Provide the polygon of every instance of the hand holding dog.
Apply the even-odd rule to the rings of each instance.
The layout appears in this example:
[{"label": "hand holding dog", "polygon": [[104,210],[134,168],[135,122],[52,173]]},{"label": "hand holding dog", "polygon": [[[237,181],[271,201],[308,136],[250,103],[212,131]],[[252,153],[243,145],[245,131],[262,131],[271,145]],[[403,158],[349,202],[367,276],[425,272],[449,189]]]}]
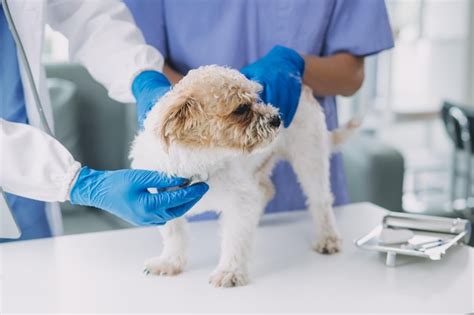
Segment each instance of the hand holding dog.
[{"label": "hand holding dog", "polygon": [[168,221],[181,216],[194,206],[208,190],[208,184],[200,183],[172,191],[159,192],[155,194],[149,192],[147,188],[155,188],[160,189],[178,186],[186,183],[186,179],[180,178],[171,178],[158,172],[141,170],[98,171],[83,167],[80,171],[77,179],[71,189],[70,196],[70,203],[101,208],[135,225],[162,225]]},{"label": "hand holding dog", "polygon": [[256,81],[263,85],[263,90],[260,95],[263,101],[272,105],[278,108],[286,129],[290,124],[296,112],[301,92],[302,80],[304,69],[304,60],[295,50],[281,46],[275,46],[268,54],[255,62],[241,69],[241,73],[245,75],[248,79]]},{"label": "hand holding dog", "polygon": [[140,130],[143,130],[143,123],[148,113],[158,100],[171,89],[171,84],[164,74],[156,71],[144,71],[135,78],[132,84],[132,93],[136,99],[138,124]]}]

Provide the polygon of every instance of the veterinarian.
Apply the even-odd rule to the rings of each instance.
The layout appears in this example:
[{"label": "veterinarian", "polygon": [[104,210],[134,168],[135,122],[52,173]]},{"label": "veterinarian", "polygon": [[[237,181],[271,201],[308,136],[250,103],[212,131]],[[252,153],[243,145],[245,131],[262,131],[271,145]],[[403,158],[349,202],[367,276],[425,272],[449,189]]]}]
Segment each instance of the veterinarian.
[{"label": "veterinarian", "polygon": [[[58,202],[69,201],[76,204],[101,208],[135,225],[147,225],[162,224],[169,220],[182,215],[194,205],[208,189],[207,184],[201,183],[171,192],[152,194],[147,191],[148,187],[163,188],[184,184],[186,179],[179,178],[168,178],[156,172],[137,170],[100,171],[80,165],[62,145],[47,133],[53,126],[52,116],[44,72],[41,63],[42,40],[45,22],[68,37],[71,59],[85,65],[92,76],[104,85],[112,98],[124,102],[137,102],[139,126],[151,107],[170,87],[169,81],[162,75],[163,57],[156,49],[145,44],[143,37],[126,6],[118,0],[85,1],[79,0],[52,0],[46,1],[10,0],[0,7],[0,77],[1,167],[0,186],[8,193],[7,200],[22,231],[22,239],[46,237],[61,233],[62,228]],[[25,51],[35,87],[29,85],[26,68],[7,23],[5,12],[10,12]],[[44,116],[40,115],[40,110],[35,106],[33,89],[37,87],[44,109]]]},{"label": "veterinarian", "polygon": [[[166,57],[165,73],[174,83],[191,69],[208,64],[227,65],[241,70],[249,78],[260,82],[264,87],[262,99],[279,108],[286,128],[290,125],[297,106],[302,82],[311,87],[325,111],[328,128],[333,129],[338,126],[335,95],[350,96],[360,88],[364,78],[364,57],[393,47],[393,40],[385,5],[383,0],[362,0],[296,1],[291,0],[271,1],[260,0],[246,1],[204,0],[200,1],[182,0],[125,0],[149,44],[158,48]],[[288,163],[279,163],[273,175],[276,188],[276,196],[267,210],[274,211],[304,208],[304,200]],[[349,203],[341,154],[334,154],[331,161],[331,183],[336,205]]]}]

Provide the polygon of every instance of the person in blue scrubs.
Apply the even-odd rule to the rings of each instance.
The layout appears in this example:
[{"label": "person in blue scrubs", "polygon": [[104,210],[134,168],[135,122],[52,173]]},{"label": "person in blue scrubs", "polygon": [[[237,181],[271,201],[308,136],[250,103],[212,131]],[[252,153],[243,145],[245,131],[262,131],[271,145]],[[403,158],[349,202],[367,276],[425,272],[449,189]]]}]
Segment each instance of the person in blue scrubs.
[{"label": "person in blue scrubs", "polygon": [[[353,95],[361,86],[364,76],[364,57],[393,47],[394,43],[384,0],[199,0],[125,0],[148,43],[156,47],[165,56],[167,64],[165,73],[172,82],[176,82],[191,69],[208,64],[225,65],[240,69],[260,59],[277,45],[288,47],[301,54],[305,61],[303,83],[311,87],[325,112],[328,128],[333,129],[338,126],[335,95]],[[276,187],[276,196],[267,207],[267,212],[304,208],[304,198],[289,164],[281,161],[276,167],[272,176]],[[331,158],[331,184],[336,206],[349,203],[341,154],[337,153]]]}]

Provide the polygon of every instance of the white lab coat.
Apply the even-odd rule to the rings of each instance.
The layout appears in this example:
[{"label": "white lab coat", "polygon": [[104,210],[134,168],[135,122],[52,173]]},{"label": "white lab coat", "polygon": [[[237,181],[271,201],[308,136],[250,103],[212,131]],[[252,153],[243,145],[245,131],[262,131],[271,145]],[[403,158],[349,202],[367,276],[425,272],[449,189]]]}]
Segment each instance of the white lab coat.
[{"label": "white lab coat", "polygon": [[[71,60],[82,63],[96,80],[105,86],[112,98],[122,102],[134,102],[131,92],[131,83],[137,74],[145,70],[153,70],[162,71],[164,61],[162,55],[152,47],[146,45],[142,34],[135,25],[132,17],[125,4],[118,0],[8,0],[11,13],[26,52],[35,82],[41,98],[49,125],[53,128],[53,121],[44,68],[41,64],[41,57],[44,28],[46,23],[69,39],[69,51]],[[19,65],[25,94],[26,108],[30,126],[10,123],[1,119],[0,138],[1,151],[0,158],[0,186],[8,192],[30,198],[53,202],[48,204],[47,212],[52,231],[56,235],[62,233],[62,224],[58,205],[54,202],[68,200],[69,188],[81,166],[61,144],[31,126],[41,128],[41,124],[24,69],[24,64]]]}]

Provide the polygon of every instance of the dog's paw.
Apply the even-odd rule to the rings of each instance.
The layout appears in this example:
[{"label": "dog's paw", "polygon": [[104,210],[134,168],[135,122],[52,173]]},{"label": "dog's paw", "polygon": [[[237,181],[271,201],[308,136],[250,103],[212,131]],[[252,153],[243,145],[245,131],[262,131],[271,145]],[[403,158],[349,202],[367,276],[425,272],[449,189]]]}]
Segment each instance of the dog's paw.
[{"label": "dog's paw", "polygon": [[146,275],[150,274],[163,276],[162,275],[174,276],[182,272],[184,265],[179,259],[170,259],[159,257],[155,257],[150,259],[145,262],[143,271]]},{"label": "dog's paw", "polygon": [[225,271],[217,270],[211,274],[209,281],[210,284],[215,287],[228,287],[243,286],[249,283],[247,274],[245,272],[237,271]]},{"label": "dog's paw", "polygon": [[313,249],[318,252],[324,254],[332,254],[336,253],[340,251],[342,246],[342,239],[339,237],[335,235],[331,235],[323,238],[318,241],[314,244]]}]

